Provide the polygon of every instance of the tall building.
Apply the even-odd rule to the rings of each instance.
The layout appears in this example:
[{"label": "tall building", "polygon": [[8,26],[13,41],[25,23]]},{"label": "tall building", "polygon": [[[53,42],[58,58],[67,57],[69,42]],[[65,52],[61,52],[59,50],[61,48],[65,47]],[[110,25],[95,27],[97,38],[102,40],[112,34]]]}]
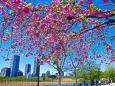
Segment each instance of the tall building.
[{"label": "tall building", "polygon": [[26,64],[25,67],[25,76],[27,77],[28,74],[31,74],[31,64]]},{"label": "tall building", "polygon": [[45,77],[46,73],[42,73],[42,76],[40,77]]},{"label": "tall building", "polygon": [[15,77],[18,76],[19,64],[20,58],[21,57],[17,55],[13,55],[11,58],[11,62],[10,66],[11,70],[10,75],[11,77]]},{"label": "tall building", "polygon": [[10,77],[10,68],[5,67],[1,69],[1,75]]},{"label": "tall building", "polygon": [[34,76],[38,76],[38,75],[40,71],[38,70],[40,70],[40,66],[38,66],[39,62],[39,59],[38,58],[34,58],[34,68],[33,72]]},{"label": "tall building", "polygon": [[20,69],[18,72],[18,76],[23,76],[23,73]]}]

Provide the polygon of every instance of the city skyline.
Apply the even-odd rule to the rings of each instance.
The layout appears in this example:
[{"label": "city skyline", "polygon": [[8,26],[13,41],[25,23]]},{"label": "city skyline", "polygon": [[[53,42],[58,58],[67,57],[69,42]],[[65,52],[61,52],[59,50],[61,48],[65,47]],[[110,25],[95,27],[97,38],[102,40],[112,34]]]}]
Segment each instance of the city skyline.
[{"label": "city skyline", "polygon": [[[22,56],[20,56],[20,60],[21,60],[19,65],[19,70],[21,70],[23,72],[23,74],[25,74],[25,66],[22,67],[21,65],[31,64],[31,74],[35,73],[33,71],[34,71],[34,62],[35,62],[35,59],[33,59],[33,61],[30,62],[28,62],[26,60],[25,61],[23,59],[21,59],[22,58]],[[46,73],[46,71],[50,71],[52,76],[53,75],[58,72],[52,68],[53,68],[45,63],[44,65],[41,65],[41,67],[40,67],[40,77],[42,75],[42,73]],[[101,65],[101,71],[104,71],[105,70],[105,64],[104,63]],[[8,65],[6,66],[5,65],[1,67],[0,65],[0,71],[3,67],[10,67],[10,65],[9,66]],[[10,61],[4,61],[4,64],[6,62],[12,63]],[[69,74],[69,72],[68,73],[67,72],[64,72],[65,75]],[[25,62],[25,64],[22,64],[22,62],[21,61],[24,61]],[[25,59],[27,59],[26,56]],[[28,59],[30,59],[29,57]],[[115,67],[115,65],[114,66]],[[23,57],[24,58],[24,57]],[[20,66],[21,66],[21,67]]]},{"label": "city skyline", "polygon": [[[19,66],[19,69],[17,70],[21,70],[23,73],[23,77],[25,74],[25,66],[22,68],[20,68],[20,65],[24,65],[28,64],[32,65],[34,66],[30,68],[32,69],[30,70],[31,74],[35,74],[38,70],[37,66],[36,65],[37,62],[39,62],[36,57],[33,62],[31,60],[31,64],[30,63],[29,61],[28,63],[26,62],[25,64],[21,64],[21,62],[20,60]],[[8,63],[6,62],[10,63],[6,66],[5,65],[1,67],[0,65],[0,72],[1,74],[1,69],[5,67],[10,68],[11,68],[11,67],[13,64],[13,59],[14,57],[12,56],[17,55],[18,56],[20,55],[15,54],[14,54],[10,57],[12,58],[8,61],[5,61],[2,59],[4,62],[5,64],[5,62]],[[41,72],[41,68],[40,71],[40,75],[41,77],[42,73],[44,73],[49,70],[50,71],[52,71],[54,70],[50,70],[52,68],[50,67],[49,66],[50,69],[48,69],[45,71]],[[20,56],[20,59],[21,60],[23,60],[23,61],[25,60],[21,59],[22,56]],[[52,73],[52,74],[56,73],[56,71],[50,73]],[[42,67],[42,69],[45,68],[47,67]],[[44,66],[43,64],[42,66]],[[35,73],[34,71],[35,69]],[[37,76],[37,75],[36,74],[36,76]]]}]

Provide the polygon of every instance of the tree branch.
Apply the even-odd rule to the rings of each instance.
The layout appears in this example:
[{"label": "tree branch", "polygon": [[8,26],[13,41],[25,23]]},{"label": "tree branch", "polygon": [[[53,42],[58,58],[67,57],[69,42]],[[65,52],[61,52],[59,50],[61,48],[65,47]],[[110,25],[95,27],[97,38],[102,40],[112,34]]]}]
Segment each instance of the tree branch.
[{"label": "tree branch", "polygon": [[115,18],[113,21],[113,19],[109,19],[110,20],[102,23],[103,24],[99,24],[99,25],[94,27],[90,29],[88,29],[84,31],[83,31],[77,35],[77,36],[82,34],[91,30],[93,30],[105,24],[114,23],[115,22]]}]

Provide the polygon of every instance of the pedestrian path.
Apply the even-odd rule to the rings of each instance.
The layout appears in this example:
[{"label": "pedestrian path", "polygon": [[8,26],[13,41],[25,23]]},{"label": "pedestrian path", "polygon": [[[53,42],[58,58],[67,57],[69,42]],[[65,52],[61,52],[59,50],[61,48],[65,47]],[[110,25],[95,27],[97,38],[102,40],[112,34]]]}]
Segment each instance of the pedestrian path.
[{"label": "pedestrian path", "polygon": [[100,85],[103,86],[115,86],[115,83],[113,83],[109,85]]}]

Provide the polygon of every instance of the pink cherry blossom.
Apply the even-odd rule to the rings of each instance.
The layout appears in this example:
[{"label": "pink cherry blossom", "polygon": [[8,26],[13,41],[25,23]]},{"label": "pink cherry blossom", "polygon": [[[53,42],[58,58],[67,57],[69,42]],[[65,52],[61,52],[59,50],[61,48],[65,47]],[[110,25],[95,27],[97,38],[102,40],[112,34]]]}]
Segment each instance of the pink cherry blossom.
[{"label": "pink cherry blossom", "polygon": [[5,10],[4,9],[4,8],[1,9],[1,13],[5,18],[7,15],[7,14]]},{"label": "pink cherry blossom", "polygon": [[112,26],[110,26],[111,29],[115,27],[113,24]]},{"label": "pink cherry blossom", "polygon": [[24,7],[23,8],[23,12],[25,15],[29,15],[30,13],[30,8],[26,6]]},{"label": "pink cherry blossom", "polygon": [[103,3],[108,3],[109,0],[103,0]]},{"label": "pink cherry blossom", "polygon": [[2,51],[5,49],[1,48],[0,49]]}]

